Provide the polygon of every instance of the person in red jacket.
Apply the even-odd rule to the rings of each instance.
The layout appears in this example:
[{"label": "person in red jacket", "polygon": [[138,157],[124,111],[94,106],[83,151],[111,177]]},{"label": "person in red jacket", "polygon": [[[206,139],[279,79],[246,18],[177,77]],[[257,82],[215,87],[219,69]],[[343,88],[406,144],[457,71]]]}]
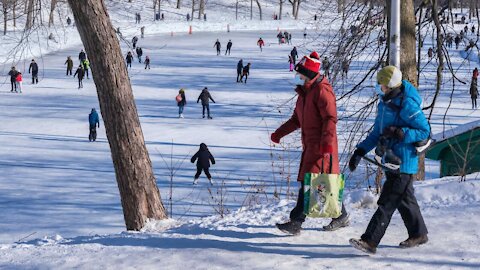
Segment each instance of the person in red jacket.
[{"label": "person in red jacket", "polygon": [[479,72],[478,68],[475,68],[473,71],[473,73],[472,78],[476,80],[477,80],[478,76],[479,76]]},{"label": "person in red jacket", "polygon": [[[298,129],[301,129],[303,149],[297,181],[301,184],[296,205],[290,214],[290,221],[276,225],[281,230],[295,235],[299,233],[301,229],[301,225],[305,220],[305,216],[303,212],[304,196],[304,186],[303,182],[305,173],[330,173],[327,168],[331,168],[331,173],[336,174],[340,174],[336,128],[337,119],[336,100],[332,87],[325,76],[319,73],[321,63],[317,52],[312,52],[310,56],[306,56],[295,66],[297,86],[295,90],[298,94],[295,109],[291,118],[277,129],[271,136],[272,142],[279,143],[281,138],[289,134]],[[329,225],[322,227],[327,231],[332,231],[349,225],[349,217],[343,205],[341,216],[332,220]]]}]

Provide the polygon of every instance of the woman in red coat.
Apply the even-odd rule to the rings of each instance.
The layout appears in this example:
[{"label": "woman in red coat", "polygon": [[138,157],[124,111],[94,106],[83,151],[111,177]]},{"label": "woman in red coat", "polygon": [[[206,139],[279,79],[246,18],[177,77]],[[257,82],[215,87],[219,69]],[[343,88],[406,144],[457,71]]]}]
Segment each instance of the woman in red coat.
[{"label": "woman in red coat", "polygon": [[[298,196],[297,204],[290,214],[290,221],[276,225],[281,230],[293,234],[298,234],[301,228],[301,224],[305,221],[305,216],[303,212],[303,195],[304,189],[303,182],[305,173],[328,173],[339,174],[338,147],[336,129],[337,118],[336,105],[336,100],[331,86],[326,77],[319,74],[320,66],[319,56],[316,52],[312,52],[310,56],[306,56],[295,66],[297,86],[296,90],[298,97],[295,109],[291,118],[277,129],[271,136],[271,140],[275,143],[279,143],[281,138],[300,128],[301,130],[303,151],[297,179],[301,184]],[[330,224],[322,228],[328,231],[332,231],[349,225],[349,220],[345,208],[343,207],[341,216],[332,220]]]}]

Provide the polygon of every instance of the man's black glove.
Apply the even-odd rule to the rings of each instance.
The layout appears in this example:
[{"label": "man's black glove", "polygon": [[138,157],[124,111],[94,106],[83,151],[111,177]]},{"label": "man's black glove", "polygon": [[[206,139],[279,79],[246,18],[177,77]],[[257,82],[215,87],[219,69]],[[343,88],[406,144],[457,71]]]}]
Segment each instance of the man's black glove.
[{"label": "man's black glove", "polygon": [[349,168],[353,173],[357,167],[362,158],[366,153],[364,149],[360,148],[357,148],[350,159],[349,164]]},{"label": "man's black glove", "polygon": [[400,127],[392,126],[388,126],[390,127],[385,128],[383,132],[383,135],[388,138],[391,138],[396,139],[399,141],[403,141],[405,136],[405,135],[402,128]]}]

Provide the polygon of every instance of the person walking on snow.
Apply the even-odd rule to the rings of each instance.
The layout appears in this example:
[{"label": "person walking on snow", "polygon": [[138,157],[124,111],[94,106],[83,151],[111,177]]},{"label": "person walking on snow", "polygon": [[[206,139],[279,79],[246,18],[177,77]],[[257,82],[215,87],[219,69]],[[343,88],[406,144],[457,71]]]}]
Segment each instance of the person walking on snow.
[{"label": "person walking on snow", "polygon": [[290,53],[290,54],[292,58],[294,66],[296,64],[297,56],[298,58],[298,53],[296,47],[294,46]]},{"label": "person walking on snow", "polygon": [[80,53],[79,54],[79,61],[82,63],[86,58],[86,54],[83,49],[82,49]]},{"label": "person walking on snow", "polygon": [[179,118],[184,118],[183,114],[184,108],[184,107],[187,103],[184,89],[183,88],[179,90],[179,94],[176,97],[177,105],[179,108]]},{"label": "person walking on snow", "polygon": [[79,83],[78,89],[83,88],[84,69],[83,65],[81,63],[74,74],[74,79],[76,75],[78,79],[78,85]]},{"label": "person walking on snow", "polygon": [[100,127],[100,125],[98,113],[96,112],[95,108],[92,108],[91,112],[89,115],[89,141],[92,142],[92,141],[96,141],[97,136],[96,127],[97,129],[97,125],[99,129]]},{"label": "person walking on snow", "polygon": [[328,78],[330,74],[329,72],[330,70],[330,63],[328,57],[325,56],[322,62],[322,64],[324,71],[325,76]]},{"label": "person walking on snow", "polygon": [[145,64],[145,69],[147,69],[147,66],[149,70],[150,68],[150,59],[148,55],[147,55],[144,62]]},{"label": "person walking on snow", "polygon": [[136,36],[135,35],[132,39],[132,43],[134,50],[136,47],[136,45],[138,41],[138,37]]},{"label": "person walking on snow", "polygon": [[428,232],[414,194],[413,182],[414,176],[418,171],[418,158],[414,143],[429,139],[431,130],[428,122],[422,111],[421,105],[422,101],[417,90],[410,82],[403,80],[401,71],[396,66],[386,66],[377,73],[377,91],[381,98],[377,108],[377,114],[372,131],[367,136],[356,148],[349,162],[349,170],[354,171],[357,167],[362,157],[376,146],[381,138],[386,138],[395,142],[392,146],[393,153],[400,158],[401,162],[398,172],[385,171],[386,179],[377,203],[379,207],[371,219],[365,232],[360,239],[350,239],[350,244],[361,251],[374,254],[390,223],[393,213],[398,209],[408,232],[408,239],[400,243],[400,248],[409,248],[428,243]]},{"label": "person walking on snow", "polygon": [[[298,129],[301,129],[303,150],[301,157],[300,166],[297,180],[300,184],[296,205],[290,213],[290,218],[289,222],[277,224],[278,228],[283,231],[294,235],[299,234],[301,230],[301,226],[306,217],[304,213],[304,177],[306,173],[326,173],[327,169],[323,170],[323,168],[331,168],[331,173],[336,174],[340,174],[336,125],[337,121],[336,99],[332,87],[327,78],[319,73],[321,64],[317,52],[313,52],[308,56],[304,56],[300,62],[294,67],[297,73],[295,77],[296,89],[298,96],[293,114],[290,119],[279,127],[276,131],[271,134],[271,141],[278,144],[282,138]],[[333,231],[349,225],[349,218],[343,203],[342,208],[342,212],[340,216],[331,220],[330,224],[323,227],[324,231]]]},{"label": "person walking on snow", "polygon": [[127,54],[126,58],[127,68],[130,67],[131,69],[132,59],[133,61],[133,56],[131,52],[129,51]]},{"label": "person walking on snow", "polygon": [[90,63],[88,59],[85,59],[82,63],[84,68],[84,72],[87,78],[88,80],[89,78],[89,71]]},{"label": "person walking on snow", "polygon": [[243,68],[243,59],[240,59],[238,63],[237,64],[237,83],[240,82],[241,76],[242,76]]},{"label": "person walking on snow", "polygon": [[143,51],[141,47],[137,47],[136,50],[137,55],[139,63],[141,63],[141,58],[143,54]]},{"label": "person walking on snow", "polygon": [[217,55],[217,56],[220,55],[221,49],[221,44],[218,39],[217,39],[213,47],[216,47]]},{"label": "person walking on snow", "polygon": [[202,171],[204,172],[211,185],[213,185],[213,181],[209,171],[210,163],[210,161],[213,166],[215,164],[215,160],[213,156],[210,152],[206,144],[205,143],[201,143],[199,149],[195,155],[191,157],[191,163],[195,163],[195,161],[197,161],[196,168],[197,166],[197,171],[194,177],[194,181],[193,183],[194,185],[198,183],[198,179]]},{"label": "person walking on snow", "polygon": [[454,41],[456,46],[457,51],[459,49],[459,45],[461,41],[461,39],[459,35],[457,34],[455,37]]},{"label": "person walking on snow", "polygon": [[291,55],[288,55],[289,59],[288,61],[289,63],[289,71],[292,72],[293,72],[294,68],[294,60],[293,60]]},{"label": "person walking on snow", "polygon": [[29,67],[29,74],[31,71],[32,77],[32,84],[38,83],[38,74],[39,68],[38,70],[38,65],[33,58]]},{"label": "person walking on snow", "polygon": [[225,54],[226,56],[228,51],[228,55],[230,55],[231,48],[233,44],[230,39],[228,43],[227,42],[227,46]]},{"label": "person walking on snow", "polygon": [[144,36],[145,26],[142,26],[140,29],[141,33],[141,37],[143,40]]},{"label": "person walking on snow", "polygon": [[265,44],[264,43],[263,38],[262,40],[261,36],[257,42],[257,46],[258,45],[262,53],[263,49],[262,49]]},{"label": "person walking on snow", "polygon": [[475,68],[473,72],[472,80],[470,88],[470,94],[472,102],[472,109],[476,109],[477,107],[477,99],[479,94],[478,89],[477,81],[479,73],[478,68]]},{"label": "person walking on snow", "polygon": [[[240,79],[240,82],[244,82],[246,85],[249,74],[249,72],[251,64],[252,63],[247,63],[247,65],[243,67],[243,70],[242,75]],[[245,81],[243,81],[243,77],[245,77]]]},{"label": "person walking on snow", "polygon": [[66,61],[65,64],[67,65],[67,69],[66,73],[67,77],[68,75],[72,75],[73,63],[73,61],[70,56],[68,56]]},{"label": "person walking on snow", "polygon": [[17,92],[16,78],[18,73],[18,71],[14,68],[16,67],[11,67],[11,69],[8,74],[10,76],[11,88],[11,92]]},{"label": "person walking on snow", "polygon": [[22,93],[22,84],[23,80],[22,73],[20,72],[18,72],[16,78],[16,87],[18,92],[21,93]]},{"label": "person walking on snow", "polygon": [[202,109],[202,118],[205,118],[205,110],[207,110],[207,113],[208,119],[212,119],[211,115],[210,114],[209,103],[210,99],[214,104],[215,102],[209,92],[207,87],[205,87],[202,91],[197,100],[197,102],[198,104],[201,99]]}]

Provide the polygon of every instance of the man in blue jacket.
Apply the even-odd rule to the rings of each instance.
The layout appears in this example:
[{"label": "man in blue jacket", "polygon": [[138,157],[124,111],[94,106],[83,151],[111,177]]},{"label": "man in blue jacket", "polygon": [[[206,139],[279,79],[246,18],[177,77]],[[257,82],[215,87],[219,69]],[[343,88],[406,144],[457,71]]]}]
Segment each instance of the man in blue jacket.
[{"label": "man in blue jacket", "polygon": [[91,112],[89,115],[89,131],[90,129],[89,137],[89,141],[95,141],[96,139],[97,134],[96,132],[97,124],[99,129],[100,126],[99,121],[99,117],[97,112],[96,112],[95,108],[92,108]]},{"label": "man in blue jacket", "polygon": [[401,160],[398,172],[385,171],[386,179],[378,203],[378,207],[361,239],[350,239],[350,243],[356,248],[368,253],[375,253],[376,249],[385,233],[394,212],[398,209],[408,231],[408,239],[400,243],[400,248],[409,248],[424,244],[428,241],[428,232],[415,197],[413,185],[414,177],[418,170],[418,158],[415,143],[428,139],[430,134],[430,126],[421,109],[421,99],[415,87],[407,81],[402,79],[402,72],[394,66],[387,66],[377,73],[377,92],[380,97],[377,114],[372,132],[357,147],[349,162],[349,170],[354,171],[363,156],[374,148],[382,137],[387,139],[394,154]]}]

